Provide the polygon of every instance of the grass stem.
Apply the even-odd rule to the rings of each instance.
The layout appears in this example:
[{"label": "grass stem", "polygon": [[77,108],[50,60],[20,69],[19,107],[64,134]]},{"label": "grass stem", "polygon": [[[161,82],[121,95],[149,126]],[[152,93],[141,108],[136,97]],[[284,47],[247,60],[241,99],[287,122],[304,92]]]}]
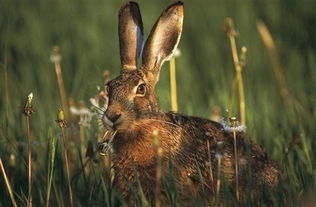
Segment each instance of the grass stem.
[{"label": "grass stem", "polygon": [[[235,69],[236,76],[235,78],[238,86],[239,100],[239,108],[241,124],[246,126],[246,121],[245,102],[245,98],[243,82],[242,73],[242,65],[239,60],[235,37],[237,36],[237,32],[234,28],[233,21],[231,18],[226,18],[224,26],[224,31],[229,39],[230,42],[232,55]],[[235,94],[231,94],[230,97],[230,102],[232,105],[233,101],[232,100]],[[234,106],[229,106],[230,109],[234,108],[232,107]],[[231,116],[232,111],[229,111],[229,112]],[[234,89],[230,91],[234,93]],[[233,88],[235,84],[233,82]]]},{"label": "grass stem", "polygon": [[222,158],[221,157],[217,159],[218,161],[217,165],[219,166],[217,166],[218,170],[217,175],[216,190],[216,206],[219,206],[220,198],[220,194],[221,178],[221,160]]},{"label": "grass stem", "polygon": [[7,63],[7,52],[5,52],[4,63],[4,67],[3,65],[4,71],[4,86],[5,92],[4,90],[5,96],[5,136],[8,137],[8,133],[9,119],[9,114],[8,116],[9,108],[10,104],[9,103],[8,84]]},{"label": "grass stem", "polygon": [[63,126],[61,129],[62,135],[62,139],[64,147],[64,156],[66,169],[68,185],[69,192],[69,196],[71,205],[71,207],[75,206],[73,204],[73,194],[70,180],[69,163],[68,156],[68,152],[65,140],[65,134]]},{"label": "grass stem", "polygon": [[160,207],[161,205],[160,197],[161,197],[160,193],[161,189],[161,156],[162,150],[159,143],[158,132],[156,129],[153,133],[153,145],[157,159],[156,167],[156,171],[155,180],[156,178],[155,187],[155,207]]},{"label": "grass stem", "polygon": [[210,148],[210,143],[208,139],[207,141],[207,146],[208,154],[208,158],[209,172],[212,185],[212,187],[211,187],[213,191],[214,192],[215,192],[214,185],[213,171],[212,166],[212,162]]},{"label": "grass stem", "polygon": [[30,121],[29,116],[26,116],[26,125],[28,141],[28,206],[32,206],[32,195],[31,197],[32,191],[32,155],[31,153],[32,149],[31,145],[30,128]]},{"label": "grass stem", "polygon": [[170,60],[170,77],[171,95],[171,109],[173,112],[177,112],[178,111],[177,94],[176,74],[176,70],[175,59],[173,56]]},{"label": "grass stem", "polygon": [[48,180],[47,198],[46,203],[46,207],[50,206],[49,205],[49,201],[50,199],[51,189],[52,184],[54,169],[55,155],[56,149],[56,137],[51,137],[50,146],[50,161],[49,165]]},{"label": "grass stem", "polygon": [[61,129],[61,133],[63,145],[64,157],[66,169],[67,177],[68,186],[69,192],[69,196],[71,207],[73,207],[73,195],[70,178],[69,165],[68,157],[68,153],[66,141],[64,128],[66,127],[65,115],[63,110],[61,108],[58,113],[58,118],[56,121],[59,125]]},{"label": "grass stem", "polygon": [[236,197],[239,202],[239,179],[238,164],[238,160],[237,143],[237,138],[236,129],[238,126],[238,122],[236,117],[232,117],[228,120],[230,121],[230,126],[231,126],[233,130],[234,148],[234,154],[235,172],[235,185]]},{"label": "grass stem", "polygon": [[58,86],[63,109],[65,114],[66,119],[69,118],[67,97],[62,76],[62,71],[60,62],[61,58],[60,53],[60,49],[58,46],[54,46],[52,49],[51,56],[51,61],[54,63]]},{"label": "grass stem", "polygon": [[34,112],[32,107],[33,93],[30,93],[27,98],[26,102],[24,106],[24,110],[23,112],[26,118],[26,133],[28,141],[28,147],[27,151],[28,155],[28,202],[27,206],[31,207],[32,205],[32,152],[32,148],[31,146],[32,142],[30,134],[30,117],[33,112]]},{"label": "grass stem", "polygon": [[9,193],[12,204],[15,207],[17,207],[16,201],[15,201],[12,189],[8,178],[6,174],[4,166],[1,157],[0,160],[0,166],[5,182],[7,189]]},{"label": "grass stem", "polygon": [[233,35],[230,37],[231,49],[235,67],[236,75],[236,81],[238,85],[239,99],[239,104],[240,116],[241,124],[244,125],[246,124],[245,117],[245,99],[243,82],[242,73],[242,68],[239,62],[238,54],[236,44],[235,38]]},{"label": "grass stem", "polygon": [[221,178],[221,161],[223,157],[223,149],[224,143],[221,141],[220,141],[216,143],[216,154],[215,156],[217,160],[217,174],[216,191],[216,205],[214,206],[218,207],[220,204],[220,200],[221,200],[220,196]]}]

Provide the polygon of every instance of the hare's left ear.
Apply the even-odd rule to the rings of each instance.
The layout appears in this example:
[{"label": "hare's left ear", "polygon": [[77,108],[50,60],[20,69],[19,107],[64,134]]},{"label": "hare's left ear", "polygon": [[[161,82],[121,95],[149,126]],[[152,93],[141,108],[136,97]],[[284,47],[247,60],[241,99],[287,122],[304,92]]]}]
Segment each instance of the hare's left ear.
[{"label": "hare's left ear", "polygon": [[183,17],[184,16],[183,12],[184,10],[182,2],[176,2],[164,10],[152,29],[148,38],[145,44],[142,57],[142,69],[149,74],[147,78],[155,84],[158,81],[160,69],[164,61],[168,60],[172,55],[178,44],[181,36],[182,31]]},{"label": "hare's left ear", "polygon": [[129,2],[122,6],[119,12],[119,34],[120,52],[120,56],[121,60],[122,70],[133,70],[137,69],[137,59],[141,53],[143,38],[143,25],[141,16],[138,4],[135,2]]}]

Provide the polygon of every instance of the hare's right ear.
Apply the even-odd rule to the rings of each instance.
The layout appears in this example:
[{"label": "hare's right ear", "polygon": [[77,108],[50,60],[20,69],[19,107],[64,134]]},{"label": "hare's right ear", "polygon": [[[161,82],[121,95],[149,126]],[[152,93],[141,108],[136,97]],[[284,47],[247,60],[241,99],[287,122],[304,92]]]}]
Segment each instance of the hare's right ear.
[{"label": "hare's right ear", "polygon": [[137,69],[137,59],[140,54],[142,49],[143,35],[143,25],[139,8],[138,4],[135,2],[129,2],[122,6],[119,12],[119,34],[120,54],[122,70],[133,70]]},{"label": "hare's right ear", "polygon": [[172,55],[178,44],[181,36],[184,12],[183,3],[179,1],[179,2],[174,3],[164,10],[152,29],[148,38],[145,44],[142,57],[142,69],[147,72],[147,79],[154,84],[158,81],[160,69],[164,61],[168,60]]}]

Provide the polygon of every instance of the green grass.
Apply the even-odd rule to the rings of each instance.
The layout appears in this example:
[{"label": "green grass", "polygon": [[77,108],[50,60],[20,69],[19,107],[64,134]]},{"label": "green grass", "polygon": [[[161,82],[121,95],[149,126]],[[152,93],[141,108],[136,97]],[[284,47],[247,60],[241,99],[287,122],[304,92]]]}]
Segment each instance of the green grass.
[{"label": "green grass", "polygon": [[[234,71],[229,42],[221,30],[226,17],[231,16],[240,34],[236,39],[238,47],[247,46],[247,64],[243,70],[243,76],[245,92],[247,133],[258,143],[262,145],[270,156],[277,161],[283,173],[284,181],[273,197],[273,206],[298,206],[297,202],[308,193],[314,192],[316,185],[316,146],[315,137],[316,109],[316,63],[315,16],[316,3],[306,0],[300,3],[293,0],[259,1],[243,0],[201,0],[193,1],[185,0],[185,15],[183,35],[179,47],[183,55],[176,59],[177,73],[178,104],[180,113],[210,118],[212,106],[220,106],[224,114],[229,102],[229,92],[234,75]],[[68,206],[68,193],[67,178],[64,167],[62,145],[59,128],[56,122],[58,110],[61,106],[53,63],[49,59],[51,47],[58,44],[61,48],[63,76],[68,97],[72,97],[77,103],[82,100],[89,106],[88,100],[97,93],[97,85],[102,86],[102,72],[109,69],[112,78],[119,74],[120,64],[119,59],[117,27],[117,11],[124,1],[78,0],[54,0],[25,2],[16,0],[0,0],[0,146],[0,154],[15,195],[18,206],[25,206],[28,192],[27,173],[27,140],[25,128],[25,118],[22,113],[23,105],[28,94],[33,92],[34,96],[33,105],[35,112],[30,119],[33,165],[33,198],[34,206],[46,206],[47,194],[50,190],[50,206]],[[78,175],[72,179],[74,198],[77,206],[114,206],[120,197],[111,189],[109,182],[110,176],[105,164],[89,162],[86,172],[82,168],[85,157],[80,156],[79,127],[69,125],[67,129],[72,173]],[[256,27],[257,20],[262,20],[268,27],[275,41],[288,85],[288,89],[304,108],[307,114],[303,115],[292,107],[288,114],[281,98],[271,62]],[[161,11],[171,2],[166,0],[160,1],[139,1],[143,18],[146,36]],[[166,111],[170,109],[169,64],[164,64],[157,90],[161,108]],[[85,128],[84,146],[92,142],[95,150],[99,133],[96,118],[93,118],[90,128]],[[11,202],[3,177],[0,176],[0,206],[10,206]],[[52,163],[52,139],[56,141],[56,155]],[[170,198],[176,201],[176,192],[170,183]],[[284,152],[293,140],[297,140],[288,153]],[[261,206],[272,206],[262,201]],[[197,203],[203,205],[203,200]]]}]

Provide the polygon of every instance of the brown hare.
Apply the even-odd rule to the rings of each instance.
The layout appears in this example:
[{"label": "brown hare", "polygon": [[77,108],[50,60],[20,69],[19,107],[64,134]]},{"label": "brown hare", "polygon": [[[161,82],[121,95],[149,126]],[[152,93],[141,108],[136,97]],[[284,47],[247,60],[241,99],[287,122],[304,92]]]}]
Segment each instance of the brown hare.
[{"label": "brown hare", "polygon": [[[143,195],[152,202],[155,198],[157,159],[159,157],[162,176],[172,178],[178,191],[178,199],[193,200],[203,194],[212,202],[223,199],[223,188],[215,181],[222,180],[222,187],[226,183],[232,191],[236,191],[235,184],[234,140],[233,133],[226,130],[222,124],[201,118],[187,116],[172,112],[162,112],[159,107],[157,98],[154,92],[162,64],[172,56],[179,42],[182,30],[184,10],[183,3],[179,2],[174,3],[164,10],[152,29],[142,51],[143,26],[138,4],[134,2],[130,2],[121,7],[119,14],[119,36],[121,64],[121,71],[120,75],[106,84],[108,91],[108,105],[102,116],[102,121],[107,130],[115,132],[108,142],[110,148],[113,167],[115,174],[113,182],[114,187],[121,193],[127,202],[133,202],[132,189],[136,191],[142,190]],[[252,191],[260,191],[265,186],[273,188],[278,184],[280,173],[275,163],[269,159],[263,149],[258,145],[249,140],[243,132],[237,132],[238,170],[240,201],[244,198],[250,182]],[[158,153],[153,144],[154,137],[158,138],[160,149]],[[161,187],[160,197],[168,203],[166,194]],[[138,64],[137,59],[142,54],[142,63]],[[221,159],[221,165],[218,167],[218,159]],[[220,167],[220,179],[218,173]]]}]

